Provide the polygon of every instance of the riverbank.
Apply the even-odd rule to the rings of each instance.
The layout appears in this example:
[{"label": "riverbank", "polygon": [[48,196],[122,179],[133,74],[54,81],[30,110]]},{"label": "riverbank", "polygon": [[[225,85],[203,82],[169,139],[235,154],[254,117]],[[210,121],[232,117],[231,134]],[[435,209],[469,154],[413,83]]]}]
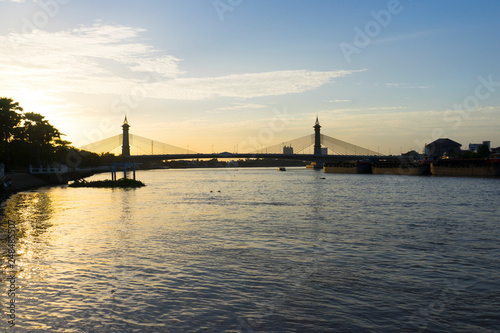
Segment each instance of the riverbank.
[{"label": "riverbank", "polygon": [[[4,179],[0,181],[0,206],[12,196],[12,195],[22,191],[35,190],[42,187],[64,185],[69,181],[77,179],[82,179],[104,171],[83,170],[81,171],[72,171],[68,173],[60,174],[39,174],[35,175],[28,172],[16,172],[5,174]],[[7,182],[8,186],[3,185]]]},{"label": "riverbank", "polygon": [[[14,173],[10,173],[5,175],[4,180],[1,185],[2,187],[0,191],[0,205],[4,202],[8,200],[12,195],[22,191],[31,190],[47,186],[58,185],[48,179],[44,179],[43,177],[33,175],[26,172],[18,172]],[[5,187],[4,183],[9,184]]]},{"label": "riverbank", "polygon": [[403,158],[383,161],[373,161],[329,162],[325,163],[323,169],[325,173],[345,173],[395,175],[425,175],[440,176],[463,177],[500,177],[500,159],[442,159],[430,162],[426,161],[422,162],[412,161]]},{"label": "riverbank", "polygon": [[50,185],[49,181],[42,178],[25,172],[26,173],[17,173],[7,174],[5,178],[9,181],[10,185],[6,189],[16,192]]}]

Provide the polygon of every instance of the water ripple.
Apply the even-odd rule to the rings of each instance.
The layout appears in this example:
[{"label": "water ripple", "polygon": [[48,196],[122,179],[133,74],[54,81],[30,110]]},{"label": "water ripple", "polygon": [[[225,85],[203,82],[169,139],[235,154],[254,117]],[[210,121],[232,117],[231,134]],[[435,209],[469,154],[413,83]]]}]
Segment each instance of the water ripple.
[{"label": "water ripple", "polygon": [[[59,187],[17,194],[8,202],[1,217],[1,238],[6,239],[8,219],[17,222],[16,266],[16,332],[306,332],[413,332],[417,331],[492,332],[500,325],[497,310],[500,306],[500,254],[498,221],[500,202],[496,180],[423,177],[382,177],[328,174],[320,181],[316,172],[292,168],[286,173],[278,173],[274,169],[209,170],[173,170],[138,172],[138,176],[148,186],[134,191],[115,191]],[[0,249],[2,260],[2,305],[7,305],[8,247],[4,242]],[[7,330],[7,320],[2,320],[0,327]]]}]

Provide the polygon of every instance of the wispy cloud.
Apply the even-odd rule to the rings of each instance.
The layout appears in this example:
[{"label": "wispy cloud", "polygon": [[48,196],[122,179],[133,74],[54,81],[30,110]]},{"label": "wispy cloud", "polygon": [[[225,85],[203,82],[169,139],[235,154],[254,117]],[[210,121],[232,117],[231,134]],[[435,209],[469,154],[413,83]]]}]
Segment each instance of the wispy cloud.
[{"label": "wispy cloud", "polygon": [[3,46],[0,50],[0,89],[5,94],[16,92],[41,91],[45,93],[73,93],[129,95],[139,90],[143,98],[186,100],[204,100],[219,97],[249,98],[299,93],[314,90],[339,78],[349,75],[357,71],[321,71],[291,70],[256,73],[247,73],[204,78],[189,77],[179,68],[182,60],[145,42],[141,36],[145,29],[116,25],[104,25],[99,22],[91,26],[84,26],[69,31],[49,32],[38,30],[28,34],[23,34],[12,32],[5,36],[0,36],[0,42]]},{"label": "wispy cloud", "polygon": [[173,80],[160,83],[157,88],[151,90],[151,97],[162,98],[202,100],[217,97],[224,97],[247,98],[281,95],[295,93],[300,93],[316,89],[330,82],[335,78],[344,77],[354,72],[350,71],[330,71],[326,72],[299,70],[290,70],[288,71],[279,71],[256,73],[237,74],[217,77],[205,78],[178,78]]},{"label": "wispy cloud", "polygon": [[350,102],[350,100],[346,99],[338,99],[334,100],[331,100],[327,102],[334,103],[343,103]]},{"label": "wispy cloud", "polygon": [[388,87],[406,88],[409,89],[427,89],[432,88],[432,85],[417,85],[405,83],[386,83],[385,85]]},{"label": "wispy cloud", "polygon": [[217,110],[224,111],[246,110],[253,109],[260,109],[268,107],[266,105],[251,103],[238,103],[231,106],[218,108]]},{"label": "wispy cloud", "polygon": [[[351,108],[347,108],[331,110],[325,110],[321,113],[332,114],[368,114],[390,112],[388,113],[399,112],[402,110],[407,110],[411,108],[404,106],[395,106],[391,107],[369,107]],[[309,116],[313,116],[312,112]]]}]

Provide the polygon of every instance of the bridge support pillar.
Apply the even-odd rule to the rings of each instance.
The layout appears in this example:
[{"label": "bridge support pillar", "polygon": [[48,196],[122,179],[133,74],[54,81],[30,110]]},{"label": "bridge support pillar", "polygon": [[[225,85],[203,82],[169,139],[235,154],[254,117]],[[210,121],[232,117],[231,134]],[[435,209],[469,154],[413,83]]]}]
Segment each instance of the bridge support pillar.
[{"label": "bridge support pillar", "polygon": [[112,180],[116,181],[117,179],[117,166],[123,166],[123,170],[124,176],[123,178],[127,179],[127,166],[131,166],[132,167],[133,175],[133,180],[136,180],[136,168],[135,163],[130,162],[127,162],[123,163],[112,163],[111,168],[111,172]]}]

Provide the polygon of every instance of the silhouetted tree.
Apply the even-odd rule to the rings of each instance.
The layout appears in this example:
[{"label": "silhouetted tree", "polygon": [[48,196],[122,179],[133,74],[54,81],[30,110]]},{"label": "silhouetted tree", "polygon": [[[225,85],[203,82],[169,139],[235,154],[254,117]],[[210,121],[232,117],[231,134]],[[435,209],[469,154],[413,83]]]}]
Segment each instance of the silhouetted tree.
[{"label": "silhouetted tree", "polygon": [[20,139],[28,143],[30,146],[35,148],[36,158],[36,163],[39,164],[45,159],[42,158],[44,153],[48,156],[53,155],[56,151],[56,147],[61,146],[65,146],[70,143],[61,139],[62,133],[48,122],[43,115],[31,112],[27,113],[23,114],[22,121],[23,119],[23,125],[18,134]]},{"label": "silhouetted tree", "polygon": [[478,157],[483,158],[489,157],[491,153],[490,150],[487,145],[483,144],[478,148],[477,153]]},{"label": "silhouetted tree", "polygon": [[417,151],[413,150],[411,150],[407,152],[402,154],[402,156],[417,156],[419,155]]},{"label": "silhouetted tree", "polygon": [[8,146],[16,127],[20,124],[21,116],[18,112],[23,110],[18,103],[9,98],[1,97],[0,100],[0,132],[2,143],[2,153],[0,156],[4,158],[6,166],[9,166],[9,161],[10,159]]}]

